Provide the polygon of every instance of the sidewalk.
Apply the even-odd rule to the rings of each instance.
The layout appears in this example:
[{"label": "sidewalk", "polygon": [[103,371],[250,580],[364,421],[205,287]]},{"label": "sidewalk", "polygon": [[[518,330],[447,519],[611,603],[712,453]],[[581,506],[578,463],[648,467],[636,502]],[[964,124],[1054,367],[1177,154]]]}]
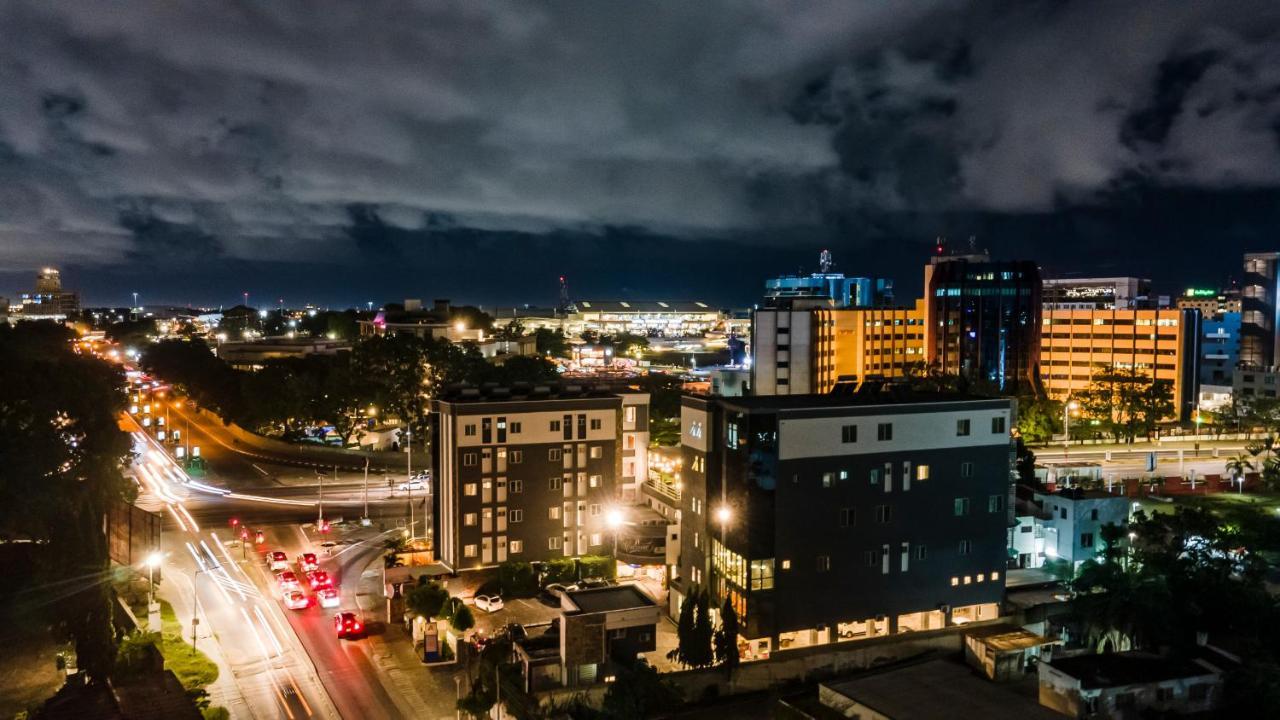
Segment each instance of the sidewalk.
[{"label": "sidewalk", "polygon": [[[382,634],[368,636],[366,642],[371,660],[385,678],[387,687],[413,711],[407,714],[415,718],[429,718],[437,720],[454,720],[457,716],[455,708],[457,686],[452,678],[462,672],[462,667],[427,668],[413,649],[412,640],[399,622],[389,622]],[[386,601],[382,581],[382,558],[379,554],[363,571],[358,585],[357,604],[362,613],[369,617],[385,618]]]},{"label": "sidewalk", "polygon": [[[237,682],[235,674],[223,653],[220,642],[208,626],[202,626],[197,635],[198,649],[218,666],[218,679],[207,687],[211,705],[227,708],[233,720],[251,720],[255,717]],[[165,574],[174,580],[158,584],[156,595],[170,604],[180,625],[184,628],[184,640],[190,643],[190,634],[185,629],[190,628],[192,623],[193,597],[189,578],[181,571],[174,569]]]}]

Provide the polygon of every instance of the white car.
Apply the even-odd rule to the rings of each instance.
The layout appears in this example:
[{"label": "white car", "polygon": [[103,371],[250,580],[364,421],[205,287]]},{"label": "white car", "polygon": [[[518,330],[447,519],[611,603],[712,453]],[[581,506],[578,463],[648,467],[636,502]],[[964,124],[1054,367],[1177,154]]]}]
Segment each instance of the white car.
[{"label": "white car", "polygon": [[269,569],[274,572],[288,570],[289,566],[288,557],[286,553],[282,551],[274,551],[268,555],[268,561]]},{"label": "white car", "polygon": [[285,605],[292,610],[306,609],[309,605],[309,601],[304,594],[296,590],[285,590],[282,594]]},{"label": "white car", "polygon": [[340,599],[338,591],[332,588],[322,588],[317,593],[319,603],[322,608],[330,608],[339,607],[340,603]]},{"label": "white car", "polygon": [[503,601],[498,595],[477,595],[474,600],[476,609],[484,610],[491,613],[496,612],[503,609],[504,605]]},{"label": "white car", "polygon": [[415,477],[399,485],[399,489],[404,491],[411,490],[425,490],[427,486],[424,480],[419,477]]}]

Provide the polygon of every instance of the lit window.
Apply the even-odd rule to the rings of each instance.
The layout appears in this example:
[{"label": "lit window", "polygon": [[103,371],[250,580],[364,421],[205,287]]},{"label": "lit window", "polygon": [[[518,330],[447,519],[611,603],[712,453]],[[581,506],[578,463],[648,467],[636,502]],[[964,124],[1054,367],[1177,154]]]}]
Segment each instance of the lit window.
[{"label": "lit window", "polygon": [[549,538],[548,539],[548,549],[553,550],[557,550],[561,549],[562,545],[562,538],[558,536],[554,536]]},{"label": "lit window", "polygon": [[602,537],[601,533],[592,533],[590,536],[590,546],[598,546],[602,544]]},{"label": "lit window", "polygon": [[591,446],[589,452],[590,458],[594,459],[598,459],[602,458],[603,450],[602,446]]},{"label": "lit window", "polygon": [[992,572],[991,575],[991,581],[995,581],[999,580],[999,573],[997,572]]},{"label": "lit window", "polygon": [[467,483],[463,485],[463,494],[466,496],[475,496],[477,493],[477,483]]},{"label": "lit window", "polygon": [[952,577],[951,580],[951,586],[958,586],[959,584],[959,578],[957,577]]},{"label": "lit window", "polygon": [[477,524],[477,513],[466,513],[463,517],[463,526],[473,526]]},{"label": "lit window", "polygon": [[464,557],[472,558],[477,556],[477,546],[474,544],[468,544],[464,545],[463,552]]},{"label": "lit window", "polygon": [[784,570],[789,570],[791,567],[791,561],[788,559],[784,559],[781,564],[781,568]]},{"label": "lit window", "polygon": [[509,552],[513,554],[520,554],[523,550],[523,542],[520,540],[512,540],[509,544]]},{"label": "lit window", "polygon": [[964,576],[964,584],[967,585],[972,583],[972,577],[970,576]]}]

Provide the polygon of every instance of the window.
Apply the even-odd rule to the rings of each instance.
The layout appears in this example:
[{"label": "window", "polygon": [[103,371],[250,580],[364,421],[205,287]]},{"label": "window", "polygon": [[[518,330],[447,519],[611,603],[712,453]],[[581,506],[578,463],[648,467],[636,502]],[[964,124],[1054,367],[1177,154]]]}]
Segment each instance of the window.
[{"label": "window", "polygon": [[602,430],[602,423],[601,419],[597,418],[590,419],[590,430]]},{"label": "window", "polygon": [[476,426],[473,422],[464,426],[464,436],[468,437],[472,437],[476,435]]},{"label": "window", "polygon": [[548,450],[548,461],[555,462],[561,461],[562,457],[562,450],[557,448],[553,448]]},{"label": "window", "polygon": [[1001,434],[1005,432],[1006,426],[1006,419],[1002,416],[1000,417],[995,417],[991,419],[991,432],[994,434]]},{"label": "window", "polygon": [[844,481],[848,480],[849,474],[847,470],[840,470],[839,473],[838,478],[840,481]]},{"label": "window", "polygon": [[789,570],[791,567],[791,561],[788,559],[784,559],[781,564],[781,570]]},{"label": "window", "polygon": [[691,497],[691,510],[696,514],[702,514],[703,502],[700,498],[696,497]]},{"label": "window", "polygon": [[551,477],[548,481],[549,490],[553,491],[557,491],[562,489],[563,478],[559,477]]},{"label": "window", "polygon": [[463,453],[463,466],[472,466],[476,465],[476,453]]},{"label": "window", "polygon": [[853,443],[857,441],[857,425],[844,425],[842,428],[842,443]]},{"label": "window", "polygon": [[832,486],[834,478],[834,474],[830,472],[826,472],[822,474],[822,486],[825,488],[829,488]]},{"label": "window", "polygon": [[880,481],[880,469],[876,468],[870,469],[870,484],[874,486],[875,485],[879,485]]},{"label": "window", "polygon": [[511,450],[510,453],[510,462],[513,464],[517,464],[522,463],[523,457],[523,450]]},{"label": "window", "polygon": [[1060,519],[1067,519],[1068,512],[1065,506],[1059,509],[1060,513]]},{"label": "window", "polygon": [[974,464],[971,462],[961,462],[960,475],[963,478],[969,478],[973,477]]},{"label": "window", "polygon": [[926,560],[928,556],[927,546],[922,544],[917,544],[914,549],[915,560],[919,561]]},{"label": "window", "polygon": [[475,496],[477,493],[477,483],[465,483],[463,486],[463,494],[466,496]]},{"label": "window", "polygon": [[1091,520],[1095,521],[1099,520],[1098,509],[1094,508],[1095,509],[1091,509]]},{"label": "window", "polygon": [[958,551],[960,556],[966,556],[970,554],[972,550],[972,544],[970,540],[960,540]]},{"label": "window", "polygon": [[602,476],[597,474],[589,476],[589,482],[588,480],[589,487],[593,488],[597,488],[601,486],[602,482]]},{"label": "window", "polygon": [[841,508],[838,515],[840,527],[849,527],[855,525],[855,512],[854,508]]},{"label": "window", "polygon": [[877,552],[873,550],[864,551],[864,562],[867,567],[874,567],[878,565],[879,557]]},{"label": "window", "polygon": [[819,555],[817,558],[817,570],[820,572],[825,572],[830,570],[830,556],[824,555]]},{"label": "window", "polygon": [[1190,700],[1200,702],[1204,701],[1208,698],[1210,685],[1203,683],[1191,685],[1188,689],[1188,696]]},{"label": "window", "polygon": [[953,576],[950,581],[950,585],[954,587],[959,585],[959,579],[960,578]]},{"label": "window", "polygon": [[473,558],[477,556],[477,546],[474,544],[468,544],[463,546],[463,556],[469,558]]},{"label": "window", "polygon": [[996,581],[999,580],[999,572],[994,571],[990,573],[990,577],[992,581]]},{"label": "window", "polygon": [[592,546],[598,546],[602,544],[602,533],[591,533],[589,540],[589,544]]},{"label": "window", "polygon": [[636,406],[630,405],[624,408],[624,420],[626,423],[633,424],[636,422]]},{"label": "window", "polygon": [[548,549],[553,550],[560,550],[562,547],[562,538],[558,536],[548,537]]},{"label": "window", "polygon": [[523,509],[511,509],[508,513],[508,518],[509,522],[514,523],[523,522]]},{"label": "window", "polygon": [[1003,511],[1005,503],[1005,496],[1001,495],[990,495],[988,501],[988,512],[994,513]]},{"label": "window", "polygon": [[561,421],[557,420],[552,420],[549,424],[549,432],[561,432]]},{"label": "window", "polygon": [[478,517],[476,513],[467,513],[463,515],[463,526],[475,526],[477,523]]},{"label": "window", "polygon": [[599,516],[601,513],[601,505],[597,503],[594,503],[589,505],[589,514],[593,517]]},{"label": "window", "polygon": [[1083,548],[1093,548],[1094,536],[1092,533],[1082,533],[1080,536],[1080,546]]},{"label": "window", "polygon": [[700,547],[700,533],[696,531],[693,534],[693,545],[695,549]]},{"label": "window", "polygon": [[969,498],[956,498],[953,503],[954,515],[957,516],[964,516],[969,514],[970,506],[970,502]]},{"label": "window", "polygon": [[969,419],[961,419],[957,420],[956,429],[956,436],[969,436],[971,427]]},{"label": "window", "polygon": [[883,524],[887,524],[891,522],[892,518],[892,506],[888,505],[877,505],[875,511],[876,522]]},{"label": "window", "polygon": [[548,519],[553,520],[557,520],[561,519],[562,508],[559,506],[553,506],[548,509]]},{"label": "window", "polygon": [[920,481],[929,480],[929,465],[917,465],[915,471],[915,480]]},{"label": "window", "polygon": [[589,449],[589,457],[593,459],[598,459],[602,458],[603,454],[603,450],[602,446],[591,446]]},{"label": "window", "polygon": [[508,546],[509,552],[513,554],[519,554],[523,552],[523,542],[520,540],[511,540]]},{"label": "window", "polygon": [[509,481],[509,492],[513,494],[517,494],[522,493],[523,489],[523,480],[514,479]]},{"label": "window", "polygon": [[892,423],[879,423],[877,427],[877,439],[880,441],[891,441],[893,438],[893,428]]}]

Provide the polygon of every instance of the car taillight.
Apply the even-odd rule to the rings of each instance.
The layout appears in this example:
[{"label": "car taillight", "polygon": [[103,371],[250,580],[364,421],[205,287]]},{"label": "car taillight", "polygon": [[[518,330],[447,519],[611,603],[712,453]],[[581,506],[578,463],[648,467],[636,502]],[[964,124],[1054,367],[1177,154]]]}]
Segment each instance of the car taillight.
[{"label": "car taillight", "polygon": [[354,629],[357,630],[361,629],[361,625],[358,623],[357,623],[354,625]]}]

